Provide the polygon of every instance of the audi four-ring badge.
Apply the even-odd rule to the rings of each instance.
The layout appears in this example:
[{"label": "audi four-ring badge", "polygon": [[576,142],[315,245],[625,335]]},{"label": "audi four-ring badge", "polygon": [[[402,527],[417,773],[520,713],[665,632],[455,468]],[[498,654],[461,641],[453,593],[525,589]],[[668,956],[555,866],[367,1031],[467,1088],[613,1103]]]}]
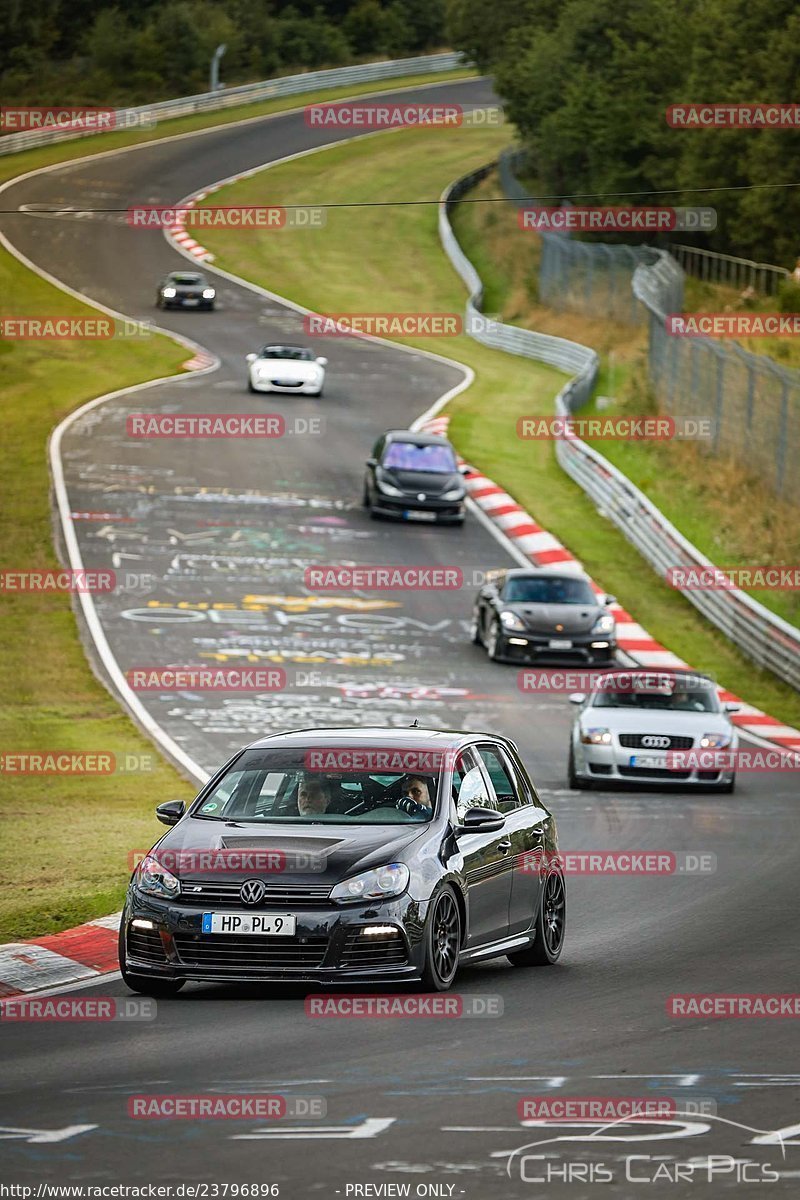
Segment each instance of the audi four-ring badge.
[{"label": "audi four-ring badge", "polygon": [[734,753],[738,745],[738,734],[728,715],[739,707],[721,702],[712,679],[687,670],[646,670],[621,668],[598,675],[590,694],[577,693],[569,698],[579,707],[572,729],[569,751],[568,778],[571,788],[586,788],[605,781],[619,788],[620,782],[654,784],[732,792],[735,786]]},{"label": "audi four-ring badge", "polygon": [[567,900],[554,819],[543,804],[513,742],[496,735],[417,729],[354,728],[296,732],[268,737],[240,751],[210,780],[187,810],[180,800],[159,805],[157,815],[170,829],[145,856],[131,877],[120,929],[119,954],[123,979],[134,992],[168,996],[191,980],[206,982],[298,980],[326,983],[415,982],[431,992],[449,989],[460,964],[503,956],[519,967],[554,964],[562,953]]}]

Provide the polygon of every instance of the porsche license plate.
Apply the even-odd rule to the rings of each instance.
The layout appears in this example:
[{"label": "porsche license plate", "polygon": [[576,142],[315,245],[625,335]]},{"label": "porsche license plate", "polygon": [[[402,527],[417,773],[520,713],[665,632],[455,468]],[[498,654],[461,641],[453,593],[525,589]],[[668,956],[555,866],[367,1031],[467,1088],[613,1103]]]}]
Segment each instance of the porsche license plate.
[{"label": "porsche license plate", "polygon": [[549,639],[549,649],[562,650],[571,649],[573,644],[571,640],[567,639]]},{"label": "porsche license plate", "polygon": [[221,934],[283,936],[293,936],[296,931],[296,915],[284,913],[259,913],[203,912],[202,917],[202,933]]}]

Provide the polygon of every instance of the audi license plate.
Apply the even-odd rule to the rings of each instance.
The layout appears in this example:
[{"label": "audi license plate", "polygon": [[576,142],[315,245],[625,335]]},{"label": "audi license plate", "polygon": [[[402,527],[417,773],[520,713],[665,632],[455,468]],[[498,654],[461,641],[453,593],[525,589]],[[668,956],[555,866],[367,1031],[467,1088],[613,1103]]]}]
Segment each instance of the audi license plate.
[{"label": "audi license plate", "polygon": [[630,758],[630,766],[642,769],[657,769],[662,770],[667,769],[667,757],[665,753],[652,753],[641,755],[632,755]]},{"label": "audi license plate", "polygon": [[288,913],[256,913],[204,912],[202,916],[202,932],[210,934],[232,934],[241,935],[245,934],[275,936],[293,936],[296,931],[296,916]]},{"label": "audi license plate", "polygon": [[567,639],[549,639],[549,649],[562,650],[571,649],[573,645],[572,641]]}]

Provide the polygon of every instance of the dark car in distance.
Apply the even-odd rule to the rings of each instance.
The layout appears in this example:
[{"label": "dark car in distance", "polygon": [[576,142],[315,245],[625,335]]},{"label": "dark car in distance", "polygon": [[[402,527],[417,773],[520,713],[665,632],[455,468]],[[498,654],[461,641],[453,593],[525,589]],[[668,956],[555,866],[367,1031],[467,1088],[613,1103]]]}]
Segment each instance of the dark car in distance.
[{"label": "dark car in distance", "polygon": [[156,301],[156,306],[163,309],[180,308],[195,308],[207,310],[214,310],[217,291],[201,272],[177,271],[169,274],[159,284]]},{"label": "dark car in distance", "polygon": [[474,603],[471,625],[471,641],[484,647],[492,661],[578,660],[591,664],[613,663],[617,645],[615,618],[607,610],[616,597],[594,593],[588,575],[554,567],[515,568],[488,572]]},{"label": "dark car in distance", "polygon": [[384,516],[408,520],[460,524],[464,523],[466,491],[463,476],[466,467],[460,471],[454,449],[448,439],[439,435],[408,430],[391,430],[379,438],[366,465],[363,502],[373,517]]},{"label": "dark car in distance", "polygon": [[564,879],[557,857],[556,822],[542,803],[513,743],[497,735],[417,729],[349,728],[298,731],[266,737],[237,753],[208,783],[186,810],[182,800],[159,805],[157,815],[170,829],[139,864],[131,879],[120,927],[120,966],[125,983],[134,991],[163,997],[178,991],[185,982],[313,981],[325,985],[414,982],[431,991],[449,989],[459,965],[504,955],[520,967],[554,964],[563,949],[566,905]]}]

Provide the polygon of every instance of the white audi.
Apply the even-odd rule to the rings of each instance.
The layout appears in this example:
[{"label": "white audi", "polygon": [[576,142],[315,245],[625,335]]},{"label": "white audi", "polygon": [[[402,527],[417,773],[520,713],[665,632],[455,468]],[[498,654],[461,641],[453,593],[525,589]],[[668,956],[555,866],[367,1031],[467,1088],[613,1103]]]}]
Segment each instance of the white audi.
[{"label": "white audi", "polygon": [[599,782],[656,784],[732,792],[735,786],[735,752],[738,746],[738,734],[728,715],[738,710],[738,704],[720,702],[714,681],[690,671],[632,668],[605,672],[597,677],[589,694],[575,693],[568,698],[580,707],[573,724],[569,753],[568,778],[572,788],[587,788]]},{"label": "white audi", "polygon": [[322,396],[324,387],[327,358],[315,356],[311,349],[296,345],[268,344],[258,353],[251,353],[246,356],[248,367],[248,385],[251,392],[299,393],[305,395]]}]

